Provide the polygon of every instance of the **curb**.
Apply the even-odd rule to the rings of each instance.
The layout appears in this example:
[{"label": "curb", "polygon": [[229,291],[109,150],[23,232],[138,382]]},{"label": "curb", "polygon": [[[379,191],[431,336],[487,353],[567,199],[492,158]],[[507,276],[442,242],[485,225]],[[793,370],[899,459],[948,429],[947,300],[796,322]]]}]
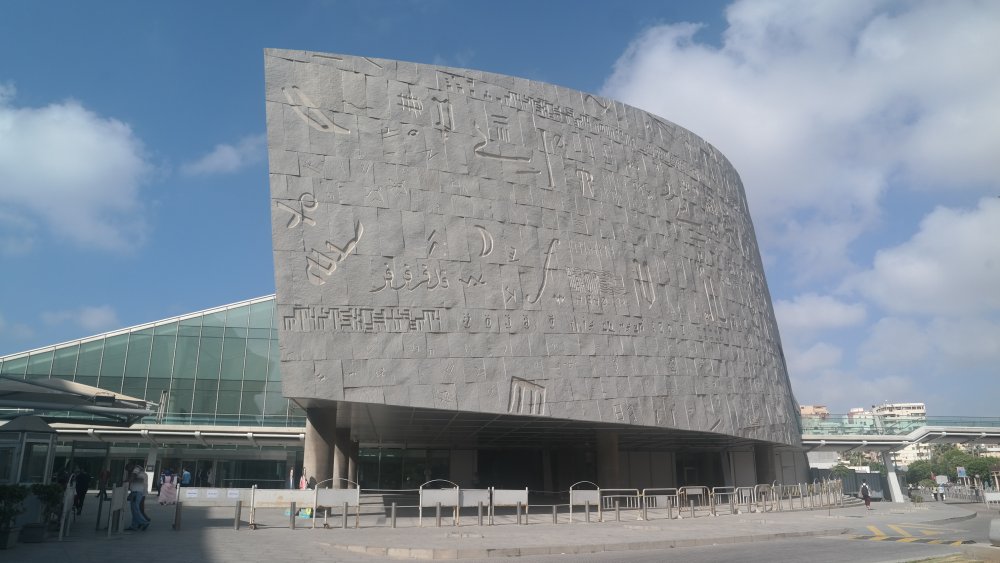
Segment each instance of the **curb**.
[{"label": "curb", "polygon": [[518,557],[529,556],[602,553],[607,552],[653,550],[757,542],[793,538],[848,534],[849,528],[832,528],[821,530],[707,538],[699,538],[645,541],[606,544],[585,544],[500,548],[404,548],[373,546],[350,544],[331,544],[330,547],[350,552],[394,559],[446,560],[469,558]]}]

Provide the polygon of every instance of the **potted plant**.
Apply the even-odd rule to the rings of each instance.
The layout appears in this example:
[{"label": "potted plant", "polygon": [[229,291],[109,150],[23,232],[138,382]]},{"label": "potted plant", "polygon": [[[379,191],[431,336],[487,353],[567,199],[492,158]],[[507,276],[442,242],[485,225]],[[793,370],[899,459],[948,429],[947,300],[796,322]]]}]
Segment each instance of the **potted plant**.
[{"label": "potted plant", "polygon": [[14,526],[15,518],[24,511],[23,503],[27,496],[29,491],[27,487],[15,484],[0,484],[0,548],[5,549],[12,547],[17,539],[17,530]]},{"label": "potted plant", "polygon": [[[65,490],[65,486],[57,483],[51,484],[31,484],[31,492],[38,500],[41,506],[41,525],[31,528],[41,528],[26,536],[23,530],[21,541],[30,542],[37,542],[44,541],[44,530],[49,529],[58,530],[60,516],[62,512]],[[30,527],[26,524],[25,528]]]}]

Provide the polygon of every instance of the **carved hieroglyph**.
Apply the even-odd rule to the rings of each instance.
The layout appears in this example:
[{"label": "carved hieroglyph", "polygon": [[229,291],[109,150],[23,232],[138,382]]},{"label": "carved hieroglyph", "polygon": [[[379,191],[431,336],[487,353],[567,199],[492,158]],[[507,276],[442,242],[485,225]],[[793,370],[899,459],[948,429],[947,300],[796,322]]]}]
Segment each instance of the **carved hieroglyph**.
[{"label": "carved hieroglyph", "polygon": [[270,49],[265,54],[272,221],[283,384],[285,396],[583,420],[706,431],[783,443],[797,443],[794,405],[762,266],[740,179],[722,153],[687,130],[622,103],[544,83],[488,73],[379,59]]}]

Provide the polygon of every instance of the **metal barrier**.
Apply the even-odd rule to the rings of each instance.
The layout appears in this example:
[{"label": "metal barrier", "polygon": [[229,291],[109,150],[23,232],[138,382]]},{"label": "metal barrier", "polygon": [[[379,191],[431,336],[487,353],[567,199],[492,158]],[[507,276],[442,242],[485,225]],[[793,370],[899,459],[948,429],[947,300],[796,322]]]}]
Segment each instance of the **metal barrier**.
[{"label": "metal barrier", "polygon": [[[601,495],[599,486],[592,482],[586,481],[581,481],[571,485],[569,492],[570,494],[569,511],[571,524],[573,521],[573,506],[585,506],[585,521],[590,522],[590,506],[597,506],[600,511],[600,501]],[[578,489],[575,487],[586,484],[592,485],[596,489]]]},{"label": "metal barrier", "polygon": [[521,518],[522,508],[525,512],[525,523],[527,520],[528,510],[528,489],[500,489],[490,488],[492,501],[490,508],[490,524],[494,523],[496,507],[516,507],[516,512],[517,524],[521,525]]},{"label": "metal barrier", "polygon": [[996,508],[1000,509],[1000,492],[984,492],[984,501],[988,508]]},{"label": "metal barrier", "polygon": [[736,487],[713,487],[710,493],[712,516],[717,516],[717,507],[721,505],[728,505],[730,514],[736,514]]},{"label": "metal barrier", "polygon": [[643,508],[643,519],[649,520],[649,510],[666,509],[668,519],[674,519],[674,509],[679,509],[678,489],[674,488],[647,488],[642,490]]},{"label": "metal barrier", "polygon": [[[425,508],[431,507],[435,508],[436,520],[436,524],[439,528],[441,524],[441,507],[452,507],[454,520],[457,524],[457,511],[460,504],[459,493],[459,486],[451,481],[440,479],[435,479],[422,484],[419,489],[419,518],[418,516],[419,527],[422,527],[423,513]],[[449,488],[431,489],[425,488],[432,483],[443,483],[450,483],[453,487]]]},{"label": "metal barrier", "polygon": [[687,486],[678,488],[679,513],[687,508],[689,517],[696,518],[696,508],[708,508],[710,513],[712,509],[710,502],[710,492],[707,486]]},{"label": "metal barrier", "polygon": [[[590,522],[592,508],[596,507],[599,521],[604,521],[612,510],[615,521],[622,520],[622,511],[636,511],[636,520],[667,519],[788,510],[808,510],[843,505],[842,483],[838,480],[788,485],[774,483],[740,487],[723,487],[687,486],[678,488],[602,489],[592,482],[577,482],[567,491],[535,491],[539,493],[568,495],[568,504],[529,504],[529,489],[463,489],[451,481],[432,480],[416,489],[396,490],[363,490],[359,488],[295,490],[281,489],[239,489],[180,487],[175,516],[175,530],[180,528],[181,507],[235,507],[234,528],[239,529],[241,508],[250,507],[249,527],[256,530],[260,524],[257,509],[282,509],[287,511],[289,526],[294,529],[297,517],[307,514],[312,518],[312,528],[317,528],[322,513],[324,528],[329,528],[327,521],[333,513],[341,513],[340,528],[348,528],[350,513],[354,513],[354,528],[380,526],[397,528],[397,512],[402,509],[405,515],[402,526],[423,526],[426,509],[434,509],[435,526],[442,526],[442,509],[451,508],[454,527],[459,525],[463,510],[478,516],[478,524],[483,525],[484,510],[490,524],[524,524],[547,522],[550,508],[553,524],[559,524],[561,512],[569,511],[569,522],[575,522],[574,513],[584,507],[584,521]],[[123,488],[119,503],[124,504]],[[535,515],[534,523],[530,519],[532,511]],[[444,488],[434,488],[436,482]]]}]

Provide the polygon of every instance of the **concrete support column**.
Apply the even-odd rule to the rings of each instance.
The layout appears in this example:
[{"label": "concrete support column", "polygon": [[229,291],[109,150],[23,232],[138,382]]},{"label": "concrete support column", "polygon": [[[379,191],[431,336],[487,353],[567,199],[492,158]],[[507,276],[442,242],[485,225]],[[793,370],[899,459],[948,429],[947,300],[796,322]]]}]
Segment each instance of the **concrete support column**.
[{"label": "concrete support column", "polygon": [[897,473],[891,458],[891,452],[887,451],[882,451],[882,461],[886,468],[887,472],[887,479],[890,489],[891,499],[893,502],[906,503],[907,497],[903,495]]},{"label": "concrete support column", "polygon": [[[311,408],[306,410],[307,417],[303,461],[303,470],[307,480],[311,485],[331,479],[331,463],[336,437],[336,407],[327,407],[325,408]],[[292,488],[297,487],[297,483],[293,483]]]},{"label": "concrete support column", "polygon": [[596,437],[597,453],[597,467],[598,485],[602,488],[616,488],[620,487],[620,481],[619,470],[620,466],[619,455],[619,438],[617,432],[602,432],[597,433]]},{"label": "concrete support column", "polygon": [[[358,465],[360,445],[358,441],[350,441],[350,444],[348,454],[348,465],[347,478],[354,483],[358,483]],[[348,488],[355,488],[354,484],[348,484]]]},{"label": "concrete support column", "polygon": [[756,472],[756,482],[759,484],[770,484],[778,479],[776,467],[774,447],[770,445],[754,445],[754,456]]},{"label": "concrete support column", "polygon": [[335,438],[333,446],[333,478],[332,485],[334,489],[347,488],[347,484],[343,479],[348,479],[348,464],[350,445],[350,428],[340,429],[339,427],[335,432]]}]

